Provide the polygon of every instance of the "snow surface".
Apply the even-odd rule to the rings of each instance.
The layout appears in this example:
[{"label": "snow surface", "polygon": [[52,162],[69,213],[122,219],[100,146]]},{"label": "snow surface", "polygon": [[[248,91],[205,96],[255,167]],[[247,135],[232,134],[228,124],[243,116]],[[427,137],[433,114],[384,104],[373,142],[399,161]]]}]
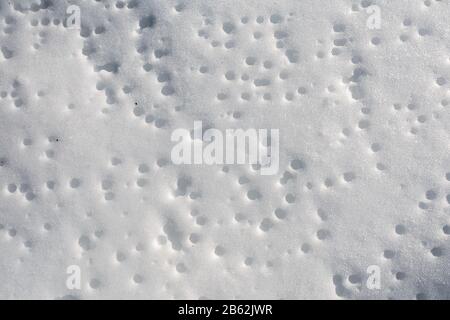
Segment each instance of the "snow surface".
[{"label": "snow surface", "polygon": [[[450,299],[450,25],[449,0],[335,0],[174,0],[122,1],[0,0],[0,299],[111,299],[438,299]],[[174,165],[171,161],[171,133],[178,128],[192,128],[194,121],[222,130],[233,128],[280,128],[280,169],[276,175],[262,176],[253,165]],[[81,281],[80,290],[67,287],[68,267],[79,266]],[[66,21],[71,4],[80,8],[81,28],[69,28]],[[367,268],[380,267],[380,289],[369,288]]]}]

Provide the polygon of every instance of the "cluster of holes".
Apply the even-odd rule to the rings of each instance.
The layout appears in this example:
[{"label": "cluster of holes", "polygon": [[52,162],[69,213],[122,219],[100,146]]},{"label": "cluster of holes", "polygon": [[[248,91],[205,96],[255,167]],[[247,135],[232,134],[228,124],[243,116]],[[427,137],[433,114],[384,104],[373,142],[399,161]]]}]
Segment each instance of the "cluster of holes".
[{"label": "cluster of holes", "polygon": [[[9,95],[12,98],[14,102],[14,106],[18,108],[24,107],[25,103],[24,98],[26,94],[23,87],[19,81],[15,80],[12,84],[12,89]],[[6,91],[1,91],[0,94],[0,98],[4,99],[8,97],[8,92]]]},{"label": "cluster of holes", "polygon": [[[268,101],[272,100],[272,94],[268,92],[258,92],[272,84],[272,80],[267,77],[263,76],[252,79],[252,84],[255,89],[258,89],[257,95],[262,97],[263,101]],[[243,59],[244,66],[251,68],[256,68],[261,64],[264,68],[263,70],[267,70],[272,69],[273,64],[269,59],[261,62],[254,56],[248,56]],[[229,81],[234,81],[238,79],[245,82],[251,79],[248,73],[244,72],[239,76],[232,70],[227,70],[224,75],[225,79]],[[276,41],[277,48],[281,49],[285,47],[284,40],[290,36],[285,30],[275,30],[273,35]],[[232,36],[237,33],[238,28],[235,23],[228,21],[222,24],[221,31],[227,36]],[[299,60],[299,52],[294,49],[285,49],[285,55],[289,63],[297,63]],[[284,18],[278,14],[274,14],[269,17],[268,21],[275,26],[283,22]],[[248,101],[252,100],[253,96],[251,92],[245,91],[240,93],[240,99],[244,101]],[[230,97],[228,93],[224,92],[218,92],[216,98],[220,101],[226,100]],[[204,28],[198,31],[199,37],[209,40],[209,33]],[[284,97],[285,101],[293,101],[295,94],[294,92],[285,92]],[[288,80],[289,74],[286,70],[282,70],[279,74],[280,80]],[[236,45],[233,39],[225,42],[224,46],[228,49],[232,48]],[[263,32],[255,31],[252,36],[257,40],[263,37]],[[207,66],[201,66],[199,70],[201,74],[207,73],[209,69]],[[255,21],[259,24],[263,24],[266,18],[258,16]],[[300,87],[297,92],[300,95],[306,94],[306,87]],[[212,39],[211,46],[216,47],[222,44],[218,41]],[[242,24],[246,24],[250,21],[246,16],[240,20]],[[208,21],[204,23],[207,25],[212,24]]]}]

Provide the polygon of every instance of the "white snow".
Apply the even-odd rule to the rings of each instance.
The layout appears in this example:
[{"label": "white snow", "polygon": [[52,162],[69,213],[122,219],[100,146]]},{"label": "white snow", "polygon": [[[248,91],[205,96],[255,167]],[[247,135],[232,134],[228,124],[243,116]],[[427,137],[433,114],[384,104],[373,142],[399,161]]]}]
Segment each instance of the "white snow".
[{"label": "white snow", "polygon": [[[0,299],[111,299],[450,299],[450,29],[448,0],[296,0],[123,0],[71,1],[55,0],[0,0]],[[178,129],[192,130],[194,121],[201,121],[205,129],[279,129],[279,172],[274,175],[261,175],[258,165],[175,165],[171,160],[171,133]],[[68,284],[78,270],[81,288]],[[77,7],[82,24],[77,29]]]}]

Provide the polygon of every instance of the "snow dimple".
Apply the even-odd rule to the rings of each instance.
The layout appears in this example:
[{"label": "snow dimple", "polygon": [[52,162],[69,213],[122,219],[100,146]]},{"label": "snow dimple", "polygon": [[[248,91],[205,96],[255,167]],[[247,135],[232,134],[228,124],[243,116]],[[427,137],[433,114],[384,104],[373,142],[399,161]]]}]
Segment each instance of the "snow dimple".
[{"label": "snow dimple", "polygon": [[3,55],[3,56],[5,59],[9,59],[13,57],[14,53],[12,50],[8,49],[8,47],[4,46],[1,47],[1,51]]},{"label": "snow dimple", "polygon": [[[287,1],[209,1],[178,2],[164,1],[12,1],[0,3],[0,248],[2,255],[0,270],[0,297],[81,299],[102,298],[131,298],[174,299],[223,298],[420,299],[449,298],[450,288],[447,269],[450,262],[450,197],[449,106],[448,33],[444,24],[450,12],[445,1],[409,1],[407,6],[395,1],[343,0]],[[205,129],[280,129],[280,169],[273,175],[261,175],[261,165],[175,165],[171,159],[171,133],[180,127],[192,131],[194,121],[202,121]],[[66,286],[69,266],[79,266],[82,280],[79,291]],[[68,8],[73,4],[80,10],[80,25],[70,26]],[[381,280],[379,289],[374,287],[378,270]],[[267,139],[259,147],[269,147],[274,141]]]}]

